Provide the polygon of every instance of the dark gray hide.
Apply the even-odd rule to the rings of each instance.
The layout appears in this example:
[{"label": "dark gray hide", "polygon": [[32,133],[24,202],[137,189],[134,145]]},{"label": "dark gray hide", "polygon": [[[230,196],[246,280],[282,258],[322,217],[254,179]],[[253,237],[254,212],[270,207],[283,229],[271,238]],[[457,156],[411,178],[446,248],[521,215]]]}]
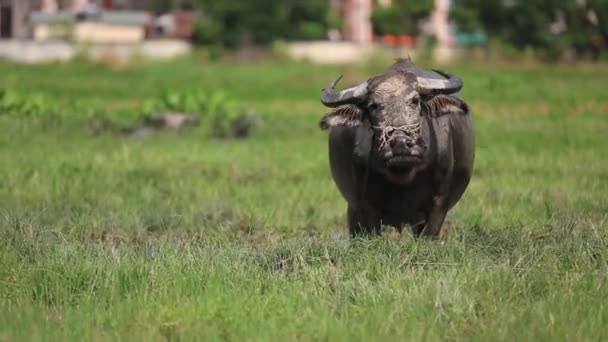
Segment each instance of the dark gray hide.
[{"label": "dark gray hide", "polygon": [[348,204],[347,216],[351,235],[380,234],[382,224],[394,226],[400,230],[408,224],[415,235],[438,236],[447,213],[461,197],[468,185],[473,169],[475,150],[474,129],[468,106],[457,94],[463,85],[461,79],[446,72],[436,71],[442,76],[417,68],[411,60],[398,59],[388,70],[353,87],[337,92],[333,90],[339,78],[331,83],[322,92],[320,102],[333,109],[321,119],[321,129],[329,129],[329,157],[332,176],[340,192]]}]

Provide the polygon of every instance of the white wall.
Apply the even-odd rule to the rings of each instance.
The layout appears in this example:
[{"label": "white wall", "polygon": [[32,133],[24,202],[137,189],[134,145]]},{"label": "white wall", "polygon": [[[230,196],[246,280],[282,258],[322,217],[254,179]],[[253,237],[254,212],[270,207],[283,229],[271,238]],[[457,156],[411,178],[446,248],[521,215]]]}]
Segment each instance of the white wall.
[{"label": "white wall", "polygon": [[[87,51],[89,55],[92,59],[101,59],[110,56],[119,60],[127,60],[134,55],[140,55],[145,58],[157,60],[164,60],[173,58],[190,52],[191,48],[190,44],[186,42],[178,40],[150,40],[137,44],[98,44],[90,45]],[[0,58],[4,58],[15,62],[24,63],[44,63],[60,61],[68,61],[76,56],[79,52],[79,45],[62,41],[37,42],[31,41],[9,40],[0,40]]]}]

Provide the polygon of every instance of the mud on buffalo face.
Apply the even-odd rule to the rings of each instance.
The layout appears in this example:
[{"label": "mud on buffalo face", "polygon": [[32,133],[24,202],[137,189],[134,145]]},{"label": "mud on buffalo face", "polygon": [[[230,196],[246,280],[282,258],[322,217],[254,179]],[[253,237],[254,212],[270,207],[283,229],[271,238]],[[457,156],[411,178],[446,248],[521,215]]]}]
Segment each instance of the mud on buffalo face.
[{"label": "mud on buffalo face", "polygon": [[423,156],[426,148],[421,132],[423,119],[421,111],[421,96],[415,87],[416,79],[411,74],[393,73],[375,78],[370,81],[368,86],[369,92],[367,102],[367,117],[375,134],[374,144],[390,168],[407,168],[410,164]]},{"label": "mud on buffalo face", "polygon": [[441,110],[438,102],[449,98],[445,95],[457,92],[462,86],[462,81],[457,77],[445,72],[436,71],[448,79],[422,78],[403,70],[393,69],[358,85],[338,92],[332,92],[339,78],[332,82],[322,91],[321,100],[323,104],[334,109],[323,117],[320,124],[323,130],[335,126],[343,126],[356,127],[367,121],[374,132],[373,147],[386,166],[396,173],[405,172],[421,161],[428,147],[428,133],[424,124],[425,116],[432,115],[434,111]]}]

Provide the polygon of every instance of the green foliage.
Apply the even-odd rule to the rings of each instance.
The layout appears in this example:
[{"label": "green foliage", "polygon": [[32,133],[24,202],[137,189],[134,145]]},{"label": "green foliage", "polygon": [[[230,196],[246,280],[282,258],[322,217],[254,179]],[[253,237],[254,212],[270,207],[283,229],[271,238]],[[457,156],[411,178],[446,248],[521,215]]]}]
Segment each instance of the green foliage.
[{"label": "green foliage", "polygon": [[252,113],[247,112],[237,100],[226,92],[221,90],[211,91],[200,90],[180,92],[174,91],[169,91],[164,94],[157,100],[150,100],[144,104],[144,113],[154,113],[168,111],[182,112],[196,114],[200,115],[202,121],[207,128],[208,134],[214,137],[225,138],[243,137],[249,134],[255,123],[255,118]]},{"label": "green foliage", "polygon": [[393,5],[386,7],[376,6],[373,11],[371,19],[373,27],[375,33],[380,35],[389,34],[401,34],[416,35],[418,32],[417,26],[419,20],[426,18],[429,14],[433,6],[433,1],[427,0],[403,1],[395,1]]},{"label": "green foliage", "polygon": [[[585,6],[573,1],[545,0],[492,2],[479,0],[458,0],[451,14],[453,19],[457,22],[460,30],[465,31],[475,31],[481,29],[521,50],[532,48],[541,51],[544,57],[551,59],[557,59],[566,49],[573,49],[580,55],[591,53],[594,57],[598,56],[600,50],[606,48],[608,40],[608,2],[604,0],[594,1],[587,1]],[[552,32],[550,27],[557,22],[560,17],[564,20],[565,26],[564,30]],[[595,12],[597,19],[597,23],[593,23],[589,18],[590,12]]]},{"label": "green foliage", "polygon": [[388,7],[379,7],[374,9],[371,17],[374,33],[379,35],[394,34],[400,34],[411,33],[411,25],[407,25],[403,22],[403,18],[398,7],[394,6]]},{"label": "green foliage", "polygon": [[[330,18],[327,0],[305,0],[283,1],[270,0],[222,1],[200,0],[196,2],[202,14],[199,18],[194,39],[197,43],[206,45],[219,43],[228,47],[235,47],[250,44],[267,44],[276,39],[321,39],[325,37],[326,30],[330,27]],[[331,22],[335,26],[335,21]]]},{"label": "green foliage", "polygon": [[483,27],[479,19],[480,18],[479,9],[477,6],[457,6],[452,9],[450,13],[450,18],[454,20],[458,25],[458,30],[468,32],[475,31],[483,28]]},{"label": "green foliage", "polygon": [[10,114],[31,116],[40,115],[47,110],[45,99],[38,95],[32,95],[20,93],[5,89],[0,88],[0,115]]},{"label": "green foliage", "polygon": [[298,33],[299,39],[306,40],[317,40],[325,37],[326,30],[326,26],[321,23],[316,22],[312,21],[305,21],[300,23],[298,29]]},{"label": "green foliage", "polygon": [[338,14],[333,12],[333,11],[328,12],[327,21],[328,28],[337,29],[341,30],[343,24],[342,19]]},{"label": "green foliage", "polygon": [[144,112],[165,111],[179,111],[193,113],[198,113],[205,115],[208,113],[217,113],[224,114],[230,112],[234,106],[234,102],[227,99],[227,95],[222,91],[213,91],[195,90],[190,92],[170,91],[165,92],[159,99],[148,101],[144,106]]},{"label": "green foliage", "polygon": [[148,6],[154,13],[159,14],[166,13],[172,9],[174,0],[149,0]]}]

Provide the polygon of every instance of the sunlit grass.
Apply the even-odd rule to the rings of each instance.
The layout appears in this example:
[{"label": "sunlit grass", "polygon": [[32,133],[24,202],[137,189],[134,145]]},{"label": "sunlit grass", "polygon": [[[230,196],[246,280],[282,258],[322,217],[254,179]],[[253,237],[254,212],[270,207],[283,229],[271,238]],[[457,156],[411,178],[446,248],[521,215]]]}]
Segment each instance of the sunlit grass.
[{"label": "sunlit grass", "polygon": [[[602,299],[607,297],[608,245],[608,146],[605,135],[608,130],[608,80],[605,66],[523,68],[455,65],[448,68],[466,81],[463,96],[472,106],[477,134],[477,156],[474,178],[464,197],[448,216],[448,236],[436,242],[391,234],[371,241],[353,241],[343,232],[345,204],[334,187],[328,170],[326,136],[317,126],[324,109],[317,100],[319,90],[330,79],[346,70],[352,82],[381,67],[317,67],[298,63],[249,65],[209,64],[185,60],[170,64],[145,64],[122,71],[86,64],[29,67],[0,64],[0,86],[25,95],[35,94],[61,115],[0,114],[0,340],[184,339],[189,340],[446,340],[603,340],[608,332],[608,311]],[[127,122],[139,116],[143,103],[168,91],[197,89],[225,89],[261,115],[263,123],[248,140],[211,140],[200,128],[181,134],[161,134],[141,139],[89,134],[88,119],[98,111]]]}]

